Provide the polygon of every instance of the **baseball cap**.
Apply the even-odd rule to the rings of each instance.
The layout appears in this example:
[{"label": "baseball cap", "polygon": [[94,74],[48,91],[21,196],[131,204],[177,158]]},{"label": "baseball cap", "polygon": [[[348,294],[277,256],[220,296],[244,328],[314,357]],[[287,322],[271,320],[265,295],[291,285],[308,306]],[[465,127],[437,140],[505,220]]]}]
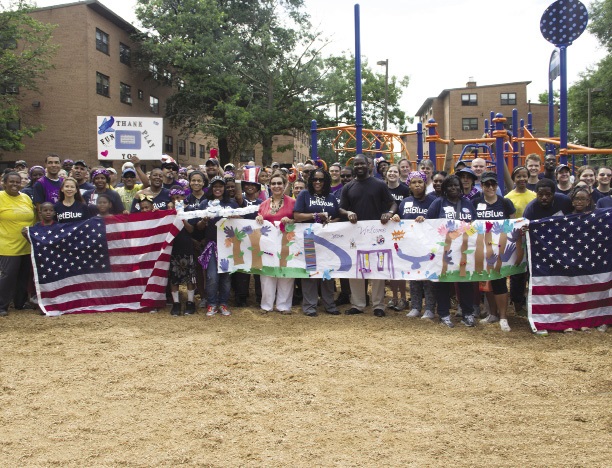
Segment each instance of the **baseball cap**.
[{"label": "baseball cap", "polygon": [[212,165],[219,166],[219,162],[218,160],[214,158],[211,158],[207,160],[205,164],[207,166]]},{"label": "baseball cap", "polygon": [[124,169],[122,173],[122,177],[124,177],[128,174],[134,174],[132,175],[136,176],[136,171],[132,168],[128,167]]},{"label": "baseball cap", "polygon": [[555,172],[556,173],[557,173],[561,171],[563,169],[568,169],[566,170],[570,171],[570,167],[566,164],[560,164],[556,167]]},{"label": "baseball cap", "polygon": [[481,183],[484,183],[488,181],[495,181],[497,184],[497,174],[493,172],[487,171],[489,172],[484,172],[481,176]]},{"label": "baseball cap", "polygon": [[19,160],[17,162],[16,160],[14,167],[21,166],[27,167],[27,164],[25,160]]},{"label": "baseball cap", "polygon": [[166,161],[162,163],[161,166],[162,169],[167,168],[171,168],[177,171],[179,170],[179,167],[177,163],[173,161]]},{"label": "baseball cap", "polygon": [[84,160],[77,160],[74,164],[74,166],[79,166],[83,167],[87,169],[88,167]]},{"label": "baseball cap", "polygon": [[219,176],[214,176],[209,182],[209,186],[212,186],[214,183],[219,182],[223,183],[225,186],[226,182],[225,179],[223,177]]},{"label": "baseball cap", "polygon": [[475,180],[478,178],[472,169],[467,167],[465,167],[455,172],[457,173],[454,174],[458,175],[463,173],[467,173],[468,174]]}]

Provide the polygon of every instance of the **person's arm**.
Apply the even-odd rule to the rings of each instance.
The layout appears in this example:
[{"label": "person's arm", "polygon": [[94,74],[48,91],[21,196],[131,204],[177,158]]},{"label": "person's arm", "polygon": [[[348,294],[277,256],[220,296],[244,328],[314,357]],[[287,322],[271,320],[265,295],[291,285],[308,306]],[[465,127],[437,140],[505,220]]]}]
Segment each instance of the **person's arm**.
[{"label": "person's arm", "polygon": [[243,207],[245,205],[244,203],[244,199],[242,191],[241,180],[235,179],[236,192],[235,199],[239,207]]},{"label": "person's arm", "polygon": [[140,181],[141,181],[143,188],[144,189],[150,186],[150,183],[148,178],[146,174],[142,169],[141,167],[140,160],[137,156],[132,156],[131,160],[133,164]]},{"label": "person's arm", "polygon": [[397,202],[393,201],[388,211],[382,214],[380,219],[382,224],[386,224],[391,218],[395,213],[397,210]]}]

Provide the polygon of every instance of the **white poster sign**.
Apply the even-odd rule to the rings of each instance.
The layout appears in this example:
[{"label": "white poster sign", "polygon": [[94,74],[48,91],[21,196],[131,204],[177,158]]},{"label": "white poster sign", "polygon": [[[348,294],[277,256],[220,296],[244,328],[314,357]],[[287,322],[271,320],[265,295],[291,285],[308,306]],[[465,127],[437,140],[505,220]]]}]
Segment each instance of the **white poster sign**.
[{"label": "white poster sign", "polygon": [[163,151],[162,147],[163,139],[163,118],[97,116],[97,122],[98,160],[128,160],[135,156],[143,160],[160,160]]}]

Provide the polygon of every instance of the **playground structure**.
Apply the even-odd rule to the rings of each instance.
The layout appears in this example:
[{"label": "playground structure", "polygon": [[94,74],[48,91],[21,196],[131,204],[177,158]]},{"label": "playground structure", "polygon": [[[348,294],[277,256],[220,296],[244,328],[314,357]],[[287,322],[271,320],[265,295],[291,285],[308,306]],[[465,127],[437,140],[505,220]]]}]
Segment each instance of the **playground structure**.
[{"label": "playground structure", "polygon": [[[414,170],[423,159],[433,159],[435,169],[450,172],[458,160],[463,160],[468,150],[471,158],[482,157],[491,168],[505,168],[497,171],[498,183],[502,192],[506,183],[511,183],[509,175],[515,166],[524,165],[526,156],[533,153],[538,154],[543,162],[544,155],[548,153],[558,154],[560,163],[569,164],[574,172],[577,165],[577,156],[582,155],[581,165],[588,164],[589,155],[604,155],[603,164],[608,165],[607,155],[612,155],[612,149],[598,149],[567,143],[567,94],[566,57],[567,47],[583,33],[588,21],[588,14],[583,4],[577,0],[556,0],[543,14],[540,27],[543,37],[559,48],[560,72],[555,76],[549,74],[549,136],[545,138],[533,136],[532,114],[528,113],[527,125],[522,118],[519,123],[517,109],[512,110],[512,128],[508,130],[504,126],[506,119],[503,114],[491,112],[490,119],[484,119],[484,137],[472,139],[443,139],[436,130],[437,124],[432,118],[425,125],[425,133],[421,121],[417,125],[417,131],[398,133],[363,128],[361,98],[361,86],[360,8],[357,3],[354,8],[355,28],[355,66],[356,122],[355,126],[328,127],[319,129],[315,120],[311,121],[311,158],[316,162],[318,158],[318,131],[336,131],[332,144],[332,150],[337,153],[371,154],[395,162],[403,158],[409,160]],[[557,76],[561,76],[560,103],[560,137],[554,138],[553,128],[552,82]],[[417,137],[417,158],[411,157],[406,146],[406,140],[411,137]],[[437,153],[439,145],[446,145],[446,153]],[[454,145],[464,145],[460,153],[454,153]],[[424,143],[428,143],[428,155],[424,155]],[[573,15],[569,18],[565,12],[568,8]]]}]

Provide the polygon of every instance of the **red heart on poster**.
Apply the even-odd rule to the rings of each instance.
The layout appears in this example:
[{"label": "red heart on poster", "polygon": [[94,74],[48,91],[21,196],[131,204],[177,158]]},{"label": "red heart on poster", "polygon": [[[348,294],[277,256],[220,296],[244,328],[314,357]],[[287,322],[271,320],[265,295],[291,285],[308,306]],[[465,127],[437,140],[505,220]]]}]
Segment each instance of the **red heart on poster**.
[{"label": "red heart on poster", "polygon": [[105,157],[108,156],[109,153],[108,150],[105,150],[101,152],[101,155]]}]

